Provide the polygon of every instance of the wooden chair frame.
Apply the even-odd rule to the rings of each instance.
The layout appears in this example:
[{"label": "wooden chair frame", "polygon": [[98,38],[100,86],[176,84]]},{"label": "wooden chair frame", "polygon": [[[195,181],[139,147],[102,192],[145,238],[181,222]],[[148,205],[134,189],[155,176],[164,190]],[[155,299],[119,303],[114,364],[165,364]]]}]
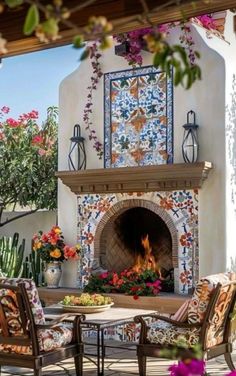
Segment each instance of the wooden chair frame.
[{"label": "wooden chair frame", "polygon": [[219,296],[222,285],[219,282],[212,294],[203,322],[203,323],[192,324],[179,322],[167,317],[161,316],[157,314],[138,316],[134,318],[135,322],[141,324],[141,330],[139,342],[137,346],[137,352],[139,371],[139,376],[146,376],[146,357],[152,357],[163,358],[163,348],[171,350],[177,350],[177,353],[180,358],[184,358],[193,355],[191,348],[185,349],[178,347],[169,345],[164,347],[161,345],[150,343],[147,339],[148,323],[144,320],[149,317],[169,323],[176,327],[189,329],[200,328],[201,326],[200,335],[200,343],[203,355],[203,359],[208,360],[223,355],[230,370],[235,370],[231,355],[232,351],[232,344],[230,341],[230,335],[231,319],[236,301],[236,281],[234,281],[222,286],[224,287],[232,284],[234,285],[234,289],[230,303],[225,314],[223,339],[223,343],[207,348],[207,331],[213,319],[215,305]]},{"label": "wooden chair frame", "polygon": [[[11,318],[7,318],[4,311],[4,307],[1,303],[2,297],[0,299],[0,324],[2,331],[0,338],[0,343],[21,346],[32,346],[32,355],[2,352],[0,350],[0,375],[1,373],[1,366],[5,365],[10,366],[29,368],[34,370],[34,376],[41,376],[43,367],[53,364],[68,358],[73,357],[75,362],[76,376],[82,376],[83,372],[82,361],[83,363],[83,346],[82,342],[80,324],[85,318],[83,315],[66,314],[61,316],[56,319],[41,325],[36,325],[25,286],[23,281],[16,286],[0,284],[0,289],[12,290],[16,295],[17,302],[19,310],[20,322],[19,320],[22,330],[22,335],[13,336],[9,331],[8,323]],[[63,347],[51,351],[45,352],[40,351],[38,342],[37,333],[37,329],[49,329],[53,328],[60,323],[66,320],[70,316],[75,316],[73,323],[73,337],[71,343]],[[12,299],[9,294],[8,298]]]}]

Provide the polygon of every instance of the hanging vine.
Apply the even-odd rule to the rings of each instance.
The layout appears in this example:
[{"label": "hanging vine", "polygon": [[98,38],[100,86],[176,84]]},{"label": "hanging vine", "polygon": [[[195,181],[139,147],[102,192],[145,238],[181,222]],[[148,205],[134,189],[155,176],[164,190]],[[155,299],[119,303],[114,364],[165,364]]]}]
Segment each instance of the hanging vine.
[{"label": "hanging vine", "polygon": [[87,47],[88,54],[91,60],[91,65],[93,70],[92,75],[90,79],[91,84],[87,87],[88,91],[87,100],[83,113],[83,120],[85,124],[85,128],[89,135],[89,140],[93,142],[93,147],[96,151],[98,157],[101,159],[103,155],[103,145],[98,139],[95,129],[92,127],[93,123],[91,118],[93,111],[93,99],[94,91],[96,90],[101,78],[103,75],[100,63],[101,54],[98,50],[98,46],[95,41],[92,45]]}]

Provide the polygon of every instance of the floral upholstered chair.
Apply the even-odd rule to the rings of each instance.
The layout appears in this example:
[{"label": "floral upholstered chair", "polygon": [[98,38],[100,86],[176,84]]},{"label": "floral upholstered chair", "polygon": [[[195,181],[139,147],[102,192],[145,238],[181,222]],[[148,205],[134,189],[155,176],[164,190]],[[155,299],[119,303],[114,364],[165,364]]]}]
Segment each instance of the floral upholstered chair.
[{"label": "floral upholstered chair", "polygon": [[49,365],[70,357],[74,357],[76,370],[76,375],[82,375],[82,349],[79,325],[84,316],[76,316],[73,322],[64,322],[69,315],[64,315],[56,320],[46,322],[36,286],[32,280],[28,279],[0,278],[0,366],[5,365],[12,365],[34,369],[34,376],[40,376],[42,371],[42,367]]},{"label": "floral upholstered chair", "polygon": [[[137,353],[139,365],[139,372],[140,376],[146,376],[146,357],[163,357],[163,348],[171,350],[175,349],[177,354],[184,356],[184,351],[188,356],[195,344],[200,344],[204,359],[210,359],[220,355],[224,355],[227,364],[231,370],[235,369],[231,358],[232,346],[230,339],[230,331],[231,317],[234,307],[236,299],[236,281],[234,276],[230,273],[225,274],[212,275],[201,279],[197,284],[192,298],[181,307],[175,315],[170,318],[164,316],[154,315],[135,316],[135,323],[141,323],[141,330],[139,343],[137,346]],[[146,321],[151,316],[154,321]],[[165,352],[167,354],[172,352]]]}]

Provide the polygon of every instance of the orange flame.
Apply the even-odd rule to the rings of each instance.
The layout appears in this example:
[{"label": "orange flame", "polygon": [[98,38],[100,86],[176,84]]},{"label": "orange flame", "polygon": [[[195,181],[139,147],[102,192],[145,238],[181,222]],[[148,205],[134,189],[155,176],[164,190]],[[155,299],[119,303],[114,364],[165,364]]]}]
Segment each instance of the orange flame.
[{"label": "orange flame", "polygon": [[151,270],[155,272],[158,272],[161,278],[160,268],[157,263],[153,254],[151,245],[150,244],[149,240],[149,236],[147,233],[147,235],[140,239],[145,252],[143,256],[139,254],[137,256],[135,261],[135,265],[132,268],[132,270],[139,273],[145,270]]}]

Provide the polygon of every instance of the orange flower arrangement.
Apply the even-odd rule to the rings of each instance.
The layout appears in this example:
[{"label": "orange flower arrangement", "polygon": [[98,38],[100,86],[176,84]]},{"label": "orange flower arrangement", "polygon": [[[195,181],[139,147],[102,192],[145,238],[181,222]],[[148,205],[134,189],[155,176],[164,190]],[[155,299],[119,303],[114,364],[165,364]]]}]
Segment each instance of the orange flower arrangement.
[{"label": "orange flower arrangement", "polygon": [[78,245],[71,247],[65,244],[63,235],[61,230],[59,226],[53,226],[51,230],[47,233],[39,232],[33,236],[33,250],[38,253],[43,260],[47,262],[58,261],[62,262],[62,261],[70,259],[74,259],[75,260],[80,258],[81,247]]}]

